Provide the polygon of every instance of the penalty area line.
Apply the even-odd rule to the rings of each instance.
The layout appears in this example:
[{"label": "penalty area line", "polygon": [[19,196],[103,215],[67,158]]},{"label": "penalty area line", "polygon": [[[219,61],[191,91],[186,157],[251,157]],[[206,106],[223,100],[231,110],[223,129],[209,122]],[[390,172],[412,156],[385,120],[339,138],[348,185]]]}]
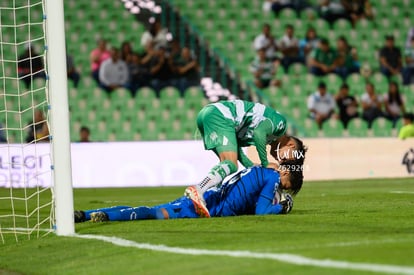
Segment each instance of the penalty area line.
[{"label": "penalty area line", "polygon": [[364,263],[357,263],[342,261],[327,259],[313,259],[299,255],[283,253],[265,253],[246,251],[216,250],[212,250],[191,248],[171,247],[163,245],[156,245],[145,243],[140,243],[116,237],[112,237],[97,235],[87,235],[75,234],[71,236],[78,238],[99,240],[119,246],[124,247],[130,247],[160,252],[189,255],[225,256],[239,258],[244,258],[267,259],[297,265],[312,266],[324,268],[331,268],[353,270],[375,272],[393,274],[410,274],[414,275],[414,267],[406,266]]}]

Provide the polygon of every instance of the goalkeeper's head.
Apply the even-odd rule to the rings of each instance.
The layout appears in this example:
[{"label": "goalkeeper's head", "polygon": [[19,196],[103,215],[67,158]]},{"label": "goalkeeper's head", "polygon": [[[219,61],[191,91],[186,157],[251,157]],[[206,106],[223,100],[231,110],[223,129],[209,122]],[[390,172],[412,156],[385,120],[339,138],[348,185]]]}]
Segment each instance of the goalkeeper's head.
[{"label": "goalkeeper's head", "polygon": [[296,195],[300,190],[302,186],[303,182],[303,163],[299,160],[285,160],[280,164],[278,169],[280,176],[280,188],[286,190],[293,195]]}]

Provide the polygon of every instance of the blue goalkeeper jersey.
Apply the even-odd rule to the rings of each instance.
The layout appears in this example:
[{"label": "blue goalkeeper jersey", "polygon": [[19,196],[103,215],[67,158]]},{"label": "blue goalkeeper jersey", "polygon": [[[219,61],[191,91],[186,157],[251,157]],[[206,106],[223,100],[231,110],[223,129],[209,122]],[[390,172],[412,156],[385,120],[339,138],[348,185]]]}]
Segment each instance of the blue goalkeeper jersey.
[{"label": "blue goalkeeper jersey", "polygon": [[[278,214],[282,212],[282,205],[274,203],[275,193],[279,185],[280,179],[279,173],[272,169],[256,166],[244,170],[233,176],[230,180],[226,181],[218,188],[213,188],[207,191],[204,195],[211,217],[243,215],[255,215]],[[142,206],[138,207],[122,206],[118,206],[84,211],[88,221],[90,218],[90,214],[94,212],[101,211],[105,212],[111,221],[141,220],[146,219],[163,219],[168,218],[172,219],[181,218],[199,218],[198,214],[196,214],[193,203],[189,198],[183,196],[172,202],[151,207]],[[164,210],[169,214],[166,218]]]},{"label": "blue goalkeeper jersey", "polygon": [[274,204],[275,193],[280,183],[280,177],[279,173],[272,169],[256,166],[239,172],[230,179],[222,184],[221,187],[208,190],[204,195],[211,217],[225,216],[246,215],[252,215],[279,214],[282,210],[282,206],[278,204]]}]

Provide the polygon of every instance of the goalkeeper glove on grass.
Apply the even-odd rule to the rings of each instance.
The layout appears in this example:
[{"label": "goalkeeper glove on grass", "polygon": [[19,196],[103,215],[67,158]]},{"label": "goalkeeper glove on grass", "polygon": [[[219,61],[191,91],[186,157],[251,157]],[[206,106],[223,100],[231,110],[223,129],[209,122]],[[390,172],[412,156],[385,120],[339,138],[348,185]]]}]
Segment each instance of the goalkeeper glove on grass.
[{"label": "goalkeeper glove on grass", "polygon": [[279,203],[282,207],[281,215],[282,214],[287,214],[292,210],[293,206],[293,199],[291,195],[287,193],[282,193],[282,197],[280,202]]}]

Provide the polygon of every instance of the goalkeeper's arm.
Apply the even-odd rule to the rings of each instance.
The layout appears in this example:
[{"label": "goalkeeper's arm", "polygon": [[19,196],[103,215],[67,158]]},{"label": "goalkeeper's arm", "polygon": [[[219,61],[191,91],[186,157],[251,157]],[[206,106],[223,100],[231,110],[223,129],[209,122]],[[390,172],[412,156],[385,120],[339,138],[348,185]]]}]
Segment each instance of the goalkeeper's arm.
[{"label": "goalkeeper's arm", "polygon": [[290,212],[293,206],[293,200],[290,194],[286,194],[284,193],[280,194],[280,198],[276,198],[277,194],[278,184],[272,179],[265,179],[270,182],[265,185],[260,194],[258,201],[257,200],[255,215],[279,214],[286,214]]},{"label": "goalkeeper's arm", "polygon": [[292,210],[293,204],[293,199],[291,195],[289,194],[285,194],[282,196],[284,196],[279,203],[274,203],[273,200],[273,196],[272,198],[266,197],[261,197],[256,207],[256,215],[278,214],[287,214]]}]

